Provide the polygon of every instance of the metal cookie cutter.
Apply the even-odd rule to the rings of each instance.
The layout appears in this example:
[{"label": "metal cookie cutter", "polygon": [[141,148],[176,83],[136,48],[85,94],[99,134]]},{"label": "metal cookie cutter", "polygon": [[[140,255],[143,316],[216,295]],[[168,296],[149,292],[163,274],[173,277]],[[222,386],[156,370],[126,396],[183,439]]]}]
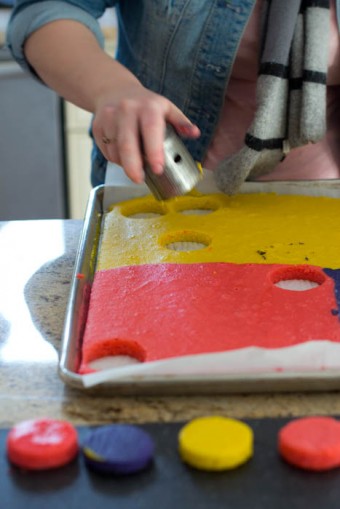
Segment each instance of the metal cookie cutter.
[{"label": "metal cookie cutter", "polygon": [[164,170],[161,175],[154,174],[146,161],[144,168],[145,174],[145,182],[154,195],[159,200],[164,200],[185,194],[192,190],[195,186],[202,178],[202,171],[193,159],[183,143],[176,133],[174,129],[171,125],[167,124],[164,142],[164,149],[165,161]]}]

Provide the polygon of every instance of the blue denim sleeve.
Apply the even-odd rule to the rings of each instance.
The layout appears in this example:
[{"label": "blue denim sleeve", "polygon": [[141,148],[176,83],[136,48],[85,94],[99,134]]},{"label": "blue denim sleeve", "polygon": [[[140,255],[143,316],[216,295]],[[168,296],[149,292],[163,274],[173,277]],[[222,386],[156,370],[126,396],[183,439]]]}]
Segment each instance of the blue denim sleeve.
[{"label": "blue denim sleeve", "polygon": [[26,70],[34,74],[25,57],[23,49],[26,38],[33,32],[44,25],[52,21],[63,19],[69,19],[77,21],[83,24],[91,30],[99,42],[103,46],[104,41],[103,35],[97,20],[104,12],[106,8],[114,6],[116,2],[113,0],[72,0],[72,2],[65,0],[17,0],[15,7],[10,20],[7,32],[7,44],[15,60]]}]

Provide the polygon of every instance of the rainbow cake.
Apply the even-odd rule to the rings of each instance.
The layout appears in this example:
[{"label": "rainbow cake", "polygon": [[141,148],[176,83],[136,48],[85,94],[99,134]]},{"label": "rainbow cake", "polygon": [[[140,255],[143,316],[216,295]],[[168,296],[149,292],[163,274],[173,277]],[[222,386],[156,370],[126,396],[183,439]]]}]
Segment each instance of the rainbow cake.
[{"label": "rainbow cake", "polygon": [[188,355],[227,351],[253,346],[272,349],[296,345],[314,340],[340,341],[339,303],[340,297],[340,230],[339,226],[340,200],[333,198],[260,193],[232,196],[217,194],[180,197],[166,202],[158,202],[150,195],[113,205],[104,220],[83,343],[80,373],[90,373],[98,359],[117,356],[129,356],[140,362],[152,361]]}]

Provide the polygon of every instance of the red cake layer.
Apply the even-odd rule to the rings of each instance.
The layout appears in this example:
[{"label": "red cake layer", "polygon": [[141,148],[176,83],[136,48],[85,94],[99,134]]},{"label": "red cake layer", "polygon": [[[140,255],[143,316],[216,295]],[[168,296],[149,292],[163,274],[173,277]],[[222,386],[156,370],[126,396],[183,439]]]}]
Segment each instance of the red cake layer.
[{"label": "red cake layer", "polygon": [[[135,357],[141,361],[149,361],[191,354],[223,351],[251,346],[274,348],[288,346],[314,339],[325,339],[340,342],[340,323],[335,311],[337,307],[334,291],[334,281],[319,268],[305,265],[300,266],[267,265],[255,264],[205,263],[201,264],[158,264],[123,267],[96,272],[94,281],[84,338],[80,373],[89,372],[88,363],[102,357],[114,355],[127,355]],[[286,279],[302,279],[317,282],[319,287],[305,291],[290,291],[276,287],[274,283]]]}]

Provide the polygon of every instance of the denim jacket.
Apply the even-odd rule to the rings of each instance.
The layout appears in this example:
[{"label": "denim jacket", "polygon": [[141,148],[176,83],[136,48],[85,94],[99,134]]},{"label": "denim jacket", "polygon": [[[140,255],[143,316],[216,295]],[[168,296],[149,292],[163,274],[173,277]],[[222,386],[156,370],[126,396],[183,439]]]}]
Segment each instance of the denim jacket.
[{"label": "denim jacket", "polygon": [[[72,19],[83,23],[94,33],[102,45],[103,37],[97,20],[107,8],[116,6],[119,34],[116,58],[136,75],[145,87],[165,96],[177,105],[200,129],[202,134],[199,139],[186,141],[187,146],[195,160],[202,160],[210,142],[219,117],[232,67],[242,35],[256,0],[73,0],[17,0],[8,29],[7,41],[14,57],[24,69],[30,70],[23,53],[23,44],[28,35],[43,25],[53,20],[62,19]],[[92,157],[92,184],[97,185],[103,182],[105,177],[106,161],[98,148],[94,145]],[[340,0],[336,0],[338,23],[340,18]]]}]

